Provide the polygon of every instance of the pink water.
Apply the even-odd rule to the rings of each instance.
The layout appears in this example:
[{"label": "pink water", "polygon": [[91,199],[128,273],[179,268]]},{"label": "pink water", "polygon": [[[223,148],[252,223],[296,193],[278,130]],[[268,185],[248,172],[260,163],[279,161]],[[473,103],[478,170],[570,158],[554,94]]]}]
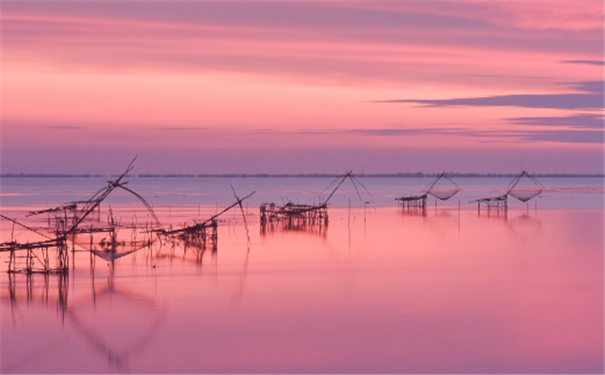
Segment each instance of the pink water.
[{"label": "pink water", "polygon": [[458,211],[452,207],[428,211],[427,217],[404,215],[396,207],[371,209],[330,209],[330,224],[325,237],[311,233],[280,231],[261,236],[257,223],[250,222],[251,245],[249,254],[244,225],[225,224],[220,227],[217,256],[206,253],[201,263],[179,251],[160,259],[147,260],[143,253],[120,259],[112,270],[105,261],[97,260],[93,272],[85,258],[69,276],[62,294],[59,276],[50,275],[46,287],[43,275],[35,275],[28,289],[26,275],[16,275],[13,299],[8,291],[8,275],[2,272],[2,373],[92,373],[115,372],[154,373],[313,373],[317,372],[374,373],[462,373],[483,372],[598,373],[603,371],[603,213],[599,211],[510,211],[507,218],[478,216],[476,211]]},{"label": "pink water", "polygon": [[[548,209],[548,199],[538,205],[513,205],[506,216],[478,214],[475,207],[451,202],[434,207],[431,200],[426,216],[404,214],[395,206],[345,205],[329,208],[330,224],[324,234],[300,231],[260,231],[257,207],[248,207],[249,244],[240,212],[228,212],[219,224],[217,254],[207,251],[199,260],[191,250],[161,248],[157,257],[144,250],[118,260],[113,267],[98,257],[91,268],[89,254],[77,252],[76,265],[65,280],[57,275],[16,275],[10,280],[3,264],[0,279],[1,344],[0,373],[511,373],[604,373],[603,223],[603,207]],[[175,222],[216,210],[216,206],[155,206],[162,221]],[[4,207],[3,214],[17,214],[26,207]],[[11,226],[2,224],[2,242],[10,235]],[[114,204],[114,211],[133,209],[130,204]],[[16,230],[16,237],[23,242],[29,234]]]}]

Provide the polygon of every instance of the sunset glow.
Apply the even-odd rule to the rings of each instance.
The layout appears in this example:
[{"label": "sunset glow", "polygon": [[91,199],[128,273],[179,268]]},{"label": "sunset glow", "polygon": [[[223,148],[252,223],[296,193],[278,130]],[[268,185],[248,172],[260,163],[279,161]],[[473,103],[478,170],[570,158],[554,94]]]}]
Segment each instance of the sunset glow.
[{"label": "sunset glow", "polygon": [[522,166],[541,173],[603,173],[603,38],[604,6],[602,1],[575,2],[528,2],[272,3],[76,3],[2,2],[2,173],[109,173],[115,163],[123,164],[138,154],[138,173],[286,173],[340,172],[346,169],[376,173],[455,171],[460,172],[517,172]]}]

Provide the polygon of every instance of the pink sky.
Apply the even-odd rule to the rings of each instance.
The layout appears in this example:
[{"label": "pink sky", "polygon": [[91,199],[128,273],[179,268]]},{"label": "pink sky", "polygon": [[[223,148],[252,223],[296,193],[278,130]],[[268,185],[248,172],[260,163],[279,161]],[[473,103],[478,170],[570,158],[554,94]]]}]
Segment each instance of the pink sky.
[{"label": "pink sky", "polygon": [[195,3],[32,3],[2,2],[2,173],[117,173],[138,153],[136,173],[285,173],[342,172],[345,168],[368,173],[425,172],[516,172],[523,167],[535,173],[603,173],[603,35],[604,7],[601,1],[570,2],[424,3]]}]

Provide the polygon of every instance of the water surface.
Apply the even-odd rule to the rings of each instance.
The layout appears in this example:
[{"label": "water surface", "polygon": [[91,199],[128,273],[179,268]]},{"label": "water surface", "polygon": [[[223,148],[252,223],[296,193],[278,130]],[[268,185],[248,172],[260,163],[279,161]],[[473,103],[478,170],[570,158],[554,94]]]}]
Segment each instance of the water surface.
[{"label": "water surface", "polygon": [[[232,210],[220,218],[217,251],[198,253],[168,246],[138,252],[118,260],[113,266],[98,257],[91,266],[89,254],[78,251],[75,266],[66,277],[1,273],[2,373],[335,373],[603,373],[603,230],[602,181],[561,181],[534,204],[512,203],[507,215],[479,213],[468,198],[498,191],[502,185],[491,179],[486,183],[472,179],[463,193],[448,202],[429,203],[425,216],[399,210],[392,199],[425,187],[424,181],[413,181],[403,188],[397,179],[361,180],[372,194],[359,199],[351,185],[341,190],[329,210],[330,221],[326,231],[259,230],[258,203],[277,199],[314,202],[330,182],[324,179],[308,180],[298,187],[293,180],[259,179],[251,181],[216,179],[135,179],[130,186],[152,202],[162,221],[175,226],[194,217],[205,218],[233,201],[230,182],[241,195],[258,190],[247,203],[249,241],[240,211]],[[26,210],[81,199],[102,187],[103,181],[73,179],[37,186],[17,178],[3,187],[3,214],[23,218]],[[116,215],[127,223],[135,211],[139,222],[145,221],[145,210],[128,196],[118,194],[102,209],[102,221],[110,204]],[[17,228],[12,235],[19,240],[36,237]],[[2,242],[11,237],[11,226],[2,224]]]}]

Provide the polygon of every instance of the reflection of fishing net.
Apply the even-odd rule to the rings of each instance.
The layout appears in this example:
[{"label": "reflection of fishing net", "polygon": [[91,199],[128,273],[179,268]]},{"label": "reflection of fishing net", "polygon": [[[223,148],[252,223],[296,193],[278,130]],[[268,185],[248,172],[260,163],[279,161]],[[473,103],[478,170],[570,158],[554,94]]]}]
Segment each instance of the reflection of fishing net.
[{"label": "reflection of fishing net", "polygon": [[440,200],[444,201],[449,199],[462,190],[456,183],[447,176],[444,172],[439,175],[425,190],[425,192],[431,195]]},{"label": "reflection of fishing net", "polygon": [[533,198],[537,196],[543,191],[544,187],[534,178],[527,173],[527,171],[524,171],[518,176],[509,184],[507,193],[522,202],[526,202]]},{"label": "reflection of fishing net", "polygon": [[77,331],[87,339],[101,358],[106,358],[111,366],[116,366],[118,370],[109,372],[128,372],[129,356],[148,346],[157,333],[164,316],[161,310],[157,308],[154,301],[142,295],[134,294],[114,288],[113,279],[109,279],[109,286],[99,292],[94,292],[93,286],[93,296],[83,296],[70,304],[67,314]]}]

